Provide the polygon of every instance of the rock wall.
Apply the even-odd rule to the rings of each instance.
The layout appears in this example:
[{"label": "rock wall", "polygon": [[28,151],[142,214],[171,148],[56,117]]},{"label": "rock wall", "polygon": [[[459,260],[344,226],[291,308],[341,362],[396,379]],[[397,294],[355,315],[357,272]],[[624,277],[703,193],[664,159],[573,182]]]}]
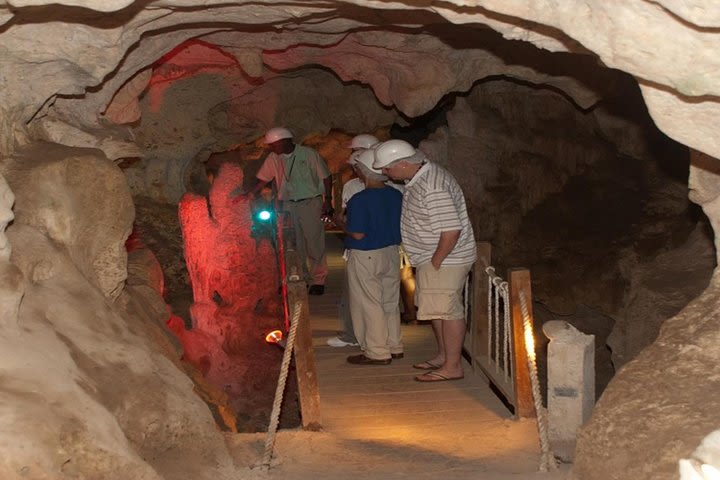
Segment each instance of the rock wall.
[{"label": "rock wall", "polygon": [[[41,157],[27,150],[8,160],[3,173],[20,192],[16,201],[17,217],[6,233],[13,247],[10,259],[16,271],[11,278],[3,269],[3,310],[9,314],[12,300],[16,305],[25,290],[17,315],[4,316],[0,328],[0,355],[3,367],[0,442],[3,453],[0,463],[0,477],[5,479],[36,478],[64,478],[143,479],[177,478],[177,473],[193,471],[193,478],[224,478],[232,465],[206,405],[194,394],[192,381],[163,353],[175,352],[160,329],[169,315],[157,289],[157,280],[134,278],[129,289],[118,288],[127,275],[126,256],[116,253],[124,244],[133,216],[132,203],[121,172],[99,153],[45,145]],[[123,271],[122,282],[115,272]],[[4,200],[11,200],[6,188]]]}]

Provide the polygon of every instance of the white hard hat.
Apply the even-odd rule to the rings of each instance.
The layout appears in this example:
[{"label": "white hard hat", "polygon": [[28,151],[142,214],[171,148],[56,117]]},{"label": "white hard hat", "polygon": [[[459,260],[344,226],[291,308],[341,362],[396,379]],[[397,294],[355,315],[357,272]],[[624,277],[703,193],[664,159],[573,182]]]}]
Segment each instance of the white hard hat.
[{"label": "white hard hat", "polygon": [[383,168],[399,160],[413,156],[416,152],[415,148],[412,145],[405,141],[397,139],[393,139],[380,143],[374,150],[374,161],[372,165],[374,168],[379,169]]},{"label": "white hard hat", "polygon": [[270,144],[278,141],[282,139],[293,139],[293,134],[289,130],[283,127],[275,127],[268,130],[265,134],[265,143]]},{"label": "white hard hat", "polygon": [[374,136],[369,134],[359,134],[354,137],[351,141],[350,146],[351,149],[369,148],[379,143],[379,139]]},{"label": "white hard hat", "polygon": [[379,169],[372,167],[375,160],[375,153],[373,149],[366,149],[361,152],[357,157],[357,163],[361,164],[369,169],[371,172],[382,175],[382,173]]}]

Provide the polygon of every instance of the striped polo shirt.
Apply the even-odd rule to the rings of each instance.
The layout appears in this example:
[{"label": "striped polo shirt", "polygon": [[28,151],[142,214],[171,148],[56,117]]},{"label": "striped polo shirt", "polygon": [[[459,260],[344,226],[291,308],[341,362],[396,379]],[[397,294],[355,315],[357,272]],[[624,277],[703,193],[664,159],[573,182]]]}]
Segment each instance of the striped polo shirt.
[{"label": "striped polo shirt", "polygon": [[413,178],[406,184],[403,200],[401,220],[401,233],[403,244],[413,266],[417,266],[430,262],[438,244],[441,232],[445,231],[462,230],[459,239],[455,247],[441,265],[465,265],[473,263],[476,259],[476,246],[472,226],[469,220],[463,193],[455,178],[445,169],[436,164],[429,162],[420,168]]}]

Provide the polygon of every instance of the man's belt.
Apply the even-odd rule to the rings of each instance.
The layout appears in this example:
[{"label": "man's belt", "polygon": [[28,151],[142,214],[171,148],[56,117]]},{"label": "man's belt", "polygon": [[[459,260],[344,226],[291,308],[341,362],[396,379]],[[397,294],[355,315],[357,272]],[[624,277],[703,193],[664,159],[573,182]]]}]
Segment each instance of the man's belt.
[{"label": "man's belt", "polygon": [[302,202],[315,199],[316,198],[321,197],[321,194],[318,194],[318,195],[311,197],[301,199],[287,200],[287,201],[295,203]]}]

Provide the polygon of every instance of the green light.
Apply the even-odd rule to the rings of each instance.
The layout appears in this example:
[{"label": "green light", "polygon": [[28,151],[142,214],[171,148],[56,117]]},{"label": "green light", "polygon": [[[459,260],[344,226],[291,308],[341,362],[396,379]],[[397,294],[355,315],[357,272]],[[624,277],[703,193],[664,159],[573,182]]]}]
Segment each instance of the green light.
[{"label": "green light", "polygon": [[270,220],[271,216],[271,212],[267,210],[260,210],[257,215],[258,219],[262,221],[266,221]]}]

